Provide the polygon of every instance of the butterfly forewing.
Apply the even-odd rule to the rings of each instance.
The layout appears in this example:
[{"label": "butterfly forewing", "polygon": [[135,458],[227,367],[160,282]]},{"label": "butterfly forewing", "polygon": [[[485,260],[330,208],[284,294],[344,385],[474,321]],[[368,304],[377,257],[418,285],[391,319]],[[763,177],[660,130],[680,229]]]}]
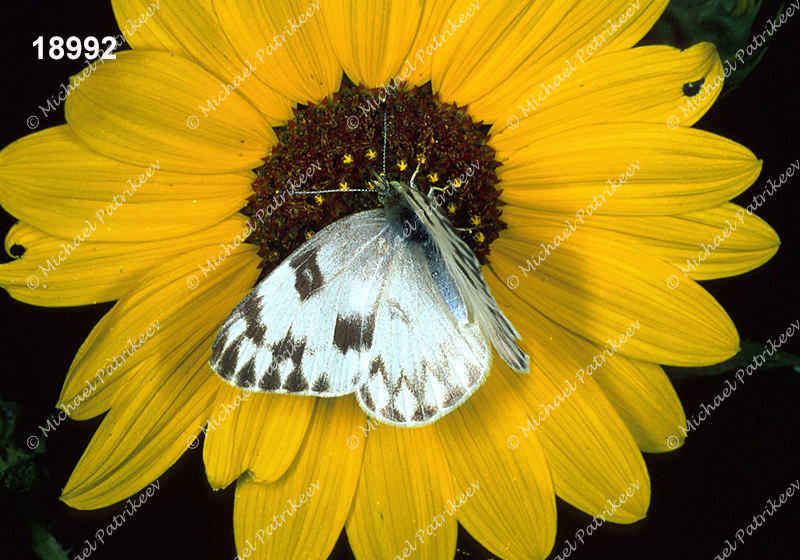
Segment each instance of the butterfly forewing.
[{"label": "butterfly forewing", "polygon": [[[212,347],[211,367],[225,380],[235,386],[262,391],[324,396],[336,396],[352,393],[355,389],[360,351],[372,342],[372,327],[363,311],[376,305],[366,299],[373,285],[382,281],[378,266],[389,257],[385,243],[379,243],[381,231],[387,228],[381,209],[343,218],[318,233],[294,252],[252,291],[234,310],[223,324]],[[365,267],[366,262],[377,263],[374,268]]]}]

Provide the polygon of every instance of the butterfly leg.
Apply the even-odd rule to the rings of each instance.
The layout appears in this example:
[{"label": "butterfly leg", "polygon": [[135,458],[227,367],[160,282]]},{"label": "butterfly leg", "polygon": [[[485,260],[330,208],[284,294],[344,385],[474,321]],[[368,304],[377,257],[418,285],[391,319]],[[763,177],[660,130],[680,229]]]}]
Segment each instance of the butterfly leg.
[{"label": "butterfly leg", "polygon": [[418,164],[410,180],[410,184],[414,189],[418,190],[414,183],[414,180],[418,173],[422,162],[418,162]]},{"label": "butterfly leg", "polygon": [[427,196],[431,198],[434,192],[437,191],[446,193],[451,194],[454,188],[457,188],[461,186],[460,182],[458,185],[453,185],[449,188],[437,186],[434,185],[430,186]]}]

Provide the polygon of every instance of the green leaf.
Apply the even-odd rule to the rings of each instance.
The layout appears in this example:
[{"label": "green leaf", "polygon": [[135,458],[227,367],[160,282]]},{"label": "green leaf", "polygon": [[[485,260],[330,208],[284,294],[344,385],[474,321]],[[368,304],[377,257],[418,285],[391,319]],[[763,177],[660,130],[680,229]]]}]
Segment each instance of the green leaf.
[{"label": "green leaf", "polygon": [[[747,1],[726,0],[703,2],[696,0],[672,0],[661,17],[637,46],[650,45],[667,45],[682,49],[685,49],[702,42],[709,42],[715,44],[723,64],[727,60],[736,67],[725,80],[725,94],[735,88],[757,66],[767,49],[767,45],[752,41],[751,37],[762,34],[766,29],[773,30],[768,24],[764,30],[760,29],[752,30],[753,22],[760,9],[763,0],[749,6]],[[746,52],[740,54],[744,63],[738,61],[736,55],[741,49]],[[751,55],[746,54],[747,47],[752,44]],[[764,34],[764,44],[769,40],[769,34]],[[778,21],[778,15],[773,21]]]},{"label": "green leaf", "polygon": [[10,466],[0,474],[0,495],[7,496],[19,496],[38,492],[42,488],[43,480],[47,480],[46,471],[38,468],[32,457],[21,460]]},{"label": "green leaf", "polygon": [[61,546],[56,540],[45,528],[40,525],[35,525],[32,529],[33,548],[42,560],[69,560],[68,556]]},{"label": "green leaf", "polygon": [[0,401],[0,447],[5,447],[10,441],[12,435],[16,427],[16,418],[19,414],[21,407],[19,403],[13,402]]},{"label": "green leaf", "polygon": [[21,406],[17,403],[0,400],[0,500],[6,513],[10,512],[27,520],[31,531],[31,545],[33,549],[42,560],[69,560],[68,556],[56,539],[52,536],[38,519],[41,517],[38,506],[44,489],[50,485],[49,475],[41,460],[44,449],[44,441],[39,445],[33,454],[27,453],[17,447],[12,440]]}]

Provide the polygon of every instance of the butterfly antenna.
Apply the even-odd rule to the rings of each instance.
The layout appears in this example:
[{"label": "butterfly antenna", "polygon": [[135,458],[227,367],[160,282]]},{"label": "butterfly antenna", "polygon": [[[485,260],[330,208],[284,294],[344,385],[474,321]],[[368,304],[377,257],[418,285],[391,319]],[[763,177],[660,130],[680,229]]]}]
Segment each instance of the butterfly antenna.
[{"label": "butterfly antenna", "polygon": [[279,191],[280,193],[284,193],[292,195],[297,194],[311,194],[334,193],[357,192],[374,192],[369,189],[329,189],[331,190],[307,191],[289,191],[287,190]]},{"label": "butterfly antenna", "polygon": [[385,178],[380,175],[370,166],[369,169],[373,176],[380,182],[385,182]]}]

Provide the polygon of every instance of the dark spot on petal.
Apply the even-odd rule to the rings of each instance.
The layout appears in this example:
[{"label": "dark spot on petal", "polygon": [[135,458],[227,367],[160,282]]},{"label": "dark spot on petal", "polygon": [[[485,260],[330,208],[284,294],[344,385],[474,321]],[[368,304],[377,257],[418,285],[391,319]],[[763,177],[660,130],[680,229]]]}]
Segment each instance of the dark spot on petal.
[{"label": "dark spot on petal", "polygon": [[692,97],[698,94],[706,78],[704,77],[694,82],[688,82],[683,85],[683,95],[687,97]]}]

